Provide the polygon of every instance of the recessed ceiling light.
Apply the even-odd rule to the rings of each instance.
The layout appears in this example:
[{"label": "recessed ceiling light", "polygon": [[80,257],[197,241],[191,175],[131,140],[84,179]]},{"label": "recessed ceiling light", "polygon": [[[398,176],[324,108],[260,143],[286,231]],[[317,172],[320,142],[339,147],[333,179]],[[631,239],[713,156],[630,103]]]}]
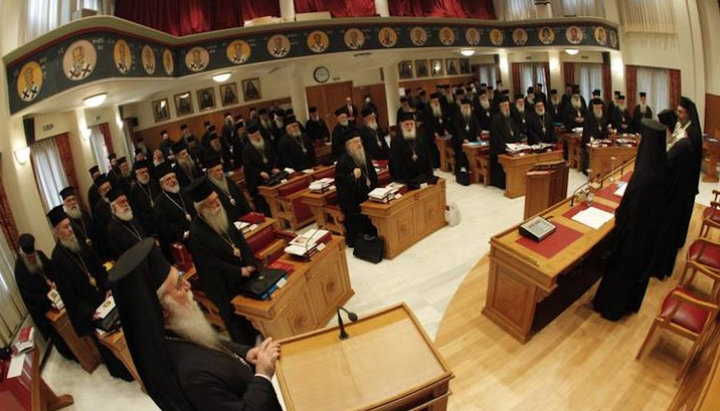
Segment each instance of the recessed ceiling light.
[{"label": "recessed ceiling light", "polygon": [[102,93],[100,94],[88,97],[83,100],[85,108],[86,107],[97,107],[101,105],[106,99],[107,95],[106,93]]},{"label": "recessed ceiling light", "polygon": [[216,82],[221,83],[226,81],[230,78],[231,74],[228,72],[223,73],[217,74],[212,76],[212,79]]},{"label": "recessed ceiling light", "polygon": [[460,53],[464,56],[468,57],[473,55],[475,54],[475,50],[467,49],[463,50],[461,50]]},{"label": "recessed ceiling light", "polygon": [[569,55],[575,55],[579,54],[579,50],[577,49],[566,49],[565,52]]}]

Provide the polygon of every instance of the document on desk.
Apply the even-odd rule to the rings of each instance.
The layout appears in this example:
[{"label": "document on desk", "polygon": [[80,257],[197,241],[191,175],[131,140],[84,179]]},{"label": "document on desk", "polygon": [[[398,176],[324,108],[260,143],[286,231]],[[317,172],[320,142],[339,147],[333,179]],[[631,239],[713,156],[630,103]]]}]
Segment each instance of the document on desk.
[{"label": "document on desk", "polygon": [[614,193],[614,195],[621,197],[623,197],[625,193],[627,187],[627,183],[624,182],[617,185],[618,188],[617,189]]},{"label": "document on desk", "polygon": [[12,357],[10,363],[7,374],[7,379],[15,378],[21,375],[22,373],[24,362],[25,362],[26,354],[22,354],[20,355]]},{"label": "document on desk", "polygon": [[571,218],[573,220],[585,225],[594,229],[598,229],[613,218],[614,214],[605,211],[591,206],[585,210],[581,211]]}]

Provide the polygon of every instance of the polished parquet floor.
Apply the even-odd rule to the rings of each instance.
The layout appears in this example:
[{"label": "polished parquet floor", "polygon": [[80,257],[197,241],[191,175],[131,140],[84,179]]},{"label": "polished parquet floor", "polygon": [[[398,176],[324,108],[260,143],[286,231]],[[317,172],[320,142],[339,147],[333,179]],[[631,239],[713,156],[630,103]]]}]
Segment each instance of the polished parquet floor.
[{"label": "polished parquet floor", "polygon": [[[685,261],[685,249],[678,256],[674,275],[663,282],[652,279],[640,312],[615,323],[604,320],[592,310],[591,303],[597,284],[564,312],[523,346],[481,313],[486,298],[489,262],[488,255],[483,256],[464,280],[449,305],[441,322],[436,341],[439,350],[456,375],[451,384],[452,395],[448,409],[456,410],[667,410],[680,386],[674,379],[689,347],[688,341],[660,331],[642,359],[636,361],[635,356],[664,297],[676,285]],[[701,206],[697,204],[686,247],[699,233]],[[710,284],[697,280],[697,289],[708,288]]]}]

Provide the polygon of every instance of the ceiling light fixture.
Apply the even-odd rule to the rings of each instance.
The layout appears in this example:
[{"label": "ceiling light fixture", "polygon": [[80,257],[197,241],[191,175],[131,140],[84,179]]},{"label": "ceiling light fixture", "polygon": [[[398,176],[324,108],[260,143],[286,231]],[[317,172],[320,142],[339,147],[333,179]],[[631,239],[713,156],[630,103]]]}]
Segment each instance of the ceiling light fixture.
[{"label": "ceiling light fixture", "polygon": [[83,100],[85,108],[86,107],[90,107],[90,108],[99,106],[105,101],[107,97],[107,93],[102,93],[100,94],[88,97]]},{"label": "ceiling light fixture", "polygon": [[579,54],[579,50],[577,49],[566,49],[565,52],[569,55],[574,55],[572,56]]},{"label": "ceiling light fixture", "polygon": [[212,76],[212,78],[215,82],[220,83],[227,81],[230,77],[232,75],[228,72],[223,73],[217,74]]},{"label": "ceiling light fixture", "polygon": [[460,51],[461,54],[466,57],[469,57],[475,54],[475,50],[467,49],[465,49]]}]

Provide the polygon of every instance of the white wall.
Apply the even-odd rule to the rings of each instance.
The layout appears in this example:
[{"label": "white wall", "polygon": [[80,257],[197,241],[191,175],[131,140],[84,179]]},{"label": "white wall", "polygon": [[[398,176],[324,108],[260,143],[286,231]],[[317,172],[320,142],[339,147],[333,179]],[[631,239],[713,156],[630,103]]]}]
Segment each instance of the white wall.
[{"label": "white wall", "polygon": [[706,90],[708,94],[720,95],[720,7],[717,1],[711,0],[703,0],[698,3],[702,34],[703,47],[705,55],[705,68]]}]

